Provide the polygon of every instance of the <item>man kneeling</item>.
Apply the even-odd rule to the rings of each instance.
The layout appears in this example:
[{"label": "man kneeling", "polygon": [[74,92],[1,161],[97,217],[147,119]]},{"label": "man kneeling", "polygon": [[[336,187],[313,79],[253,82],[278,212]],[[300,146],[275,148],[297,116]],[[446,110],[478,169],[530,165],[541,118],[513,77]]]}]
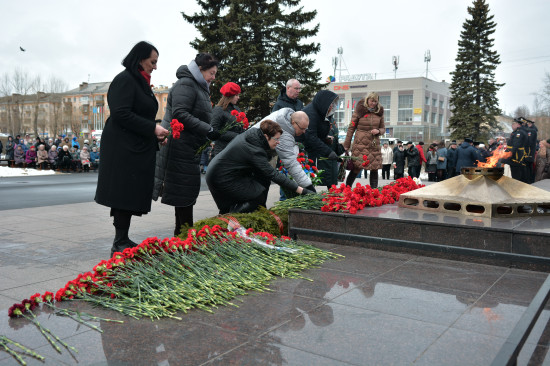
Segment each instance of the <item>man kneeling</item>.
[{"label": "man kneeling", "polygon": [[253,212],[260,206],[266,206],[267,197],[271,181],[287,189],[303,195],[315,192],[301,187],[271,166],[270,162],[283,131],[278,124],[270,120],[265,120],[260,123],[260,128],[252,128],[234,138],[226,148],[211,161],[206,176],[206,181],[221,215],[230,212]]}]

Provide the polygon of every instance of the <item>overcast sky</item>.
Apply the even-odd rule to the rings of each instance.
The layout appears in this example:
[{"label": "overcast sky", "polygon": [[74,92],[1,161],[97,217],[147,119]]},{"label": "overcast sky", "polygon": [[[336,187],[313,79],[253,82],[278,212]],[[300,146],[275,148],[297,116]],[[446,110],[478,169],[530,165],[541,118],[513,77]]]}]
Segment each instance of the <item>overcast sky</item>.
[{"label": "overcast sky", "polygon": [[[187,64],[197,53],[188,44],[197,34],[195,28],[184,21],[180,12],[192,13],[200,9],[194,0],[164,0],[156,2],[139,0],[99,0],[84,2],[71,0],[43,1],[13,1],[1,0],[0,22],[4,32],[0,40],[0,73],[12,73],[17,66],[30,74],[40,74],[44,79],[52,75],[62,79],[73,89],[84,81],[96,82],[109,81],[122,69],[120,62],[134,44],[141,40],[148,40],[160,50],[158,70],[153,73],[152,84],[170,86],[175,80],[175,70],[182,64]],[[450,82],[458,47],[457,43],[472,0],[396,0],[376,1],[354,0],[333,1],[323,0],[301,0],[304,10],[318,10],[316,23],[320,23],[320,32],[312,40],[321,44],[321,52],[314,56],[324,79],[333,73],[331,61],[339,46],[343,48],[343,58],[350,74],[374,73],[377,79],[394,78],[392,56],[400,55],[397,77],[416,77],[425,75],[424,53],[429,49],[431,53],[428,78]],[[502,62],[496,73],[497,82],[506,84],[499,92],[500,107],[510,114],[518,106],[524,105],[533,110],[534,93],[540,91],[545,73],[550,71],[550,1],[544,0],[489,0],[490,10],[497,24],[494,49],[500,54]]]}]

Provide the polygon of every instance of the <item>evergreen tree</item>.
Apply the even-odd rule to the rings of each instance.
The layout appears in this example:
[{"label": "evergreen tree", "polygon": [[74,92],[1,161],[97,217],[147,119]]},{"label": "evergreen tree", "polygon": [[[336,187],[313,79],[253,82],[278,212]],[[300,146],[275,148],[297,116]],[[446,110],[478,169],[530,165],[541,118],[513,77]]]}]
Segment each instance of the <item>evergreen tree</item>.
[{"label": "evergreen tree", "polygon": [[308,57],[319,52],[321,46],[317,43],[304,43],[303,39],[316,35],[319,28],[318,24],[311,29],[306,28],[307,24],[315,19],[316,11],[304,12],[302,6],[291,12],[290,9],[299,5],[300,0],[196,0],[203,10],[190,16],[181,12],[184,19],[195,26],[200,33],[200,37],[195,38],[190,44],[197,52],[209,52],[220,60],[220,65],[216,79],[212,86],[212,101],[216,104],[220,97],[219,88],[228,81],[235,82],[241,86],[242,92],[239,104],[246,112],[249,120],[259,117],[265,117],[271,112],[271,108],[288,79],[295,78],[304,85],[299,99],[306,102],[325,85],[318,83],[321,73],[319,69],[313,69],[315,60]]},{"label": "evergreen tree", "polygon": [[470,136],[476,140],[487,139],[492,131],[498,130],[498,123],[495,118],[501,112],[498,106],[497,90],[505,84],[499,84],[495,82],[494,72],[501,59],[496,51],[492,50],[494,39],[489,37],[495,32],[496,23],[492,21],[494,16],[489,14],[489,7],[484,0],[474,0],[472,7],[468,7],[468,12],[472,17],[464,22],[461,37],[458,43],[459,47],[456,68],[452,73],[451,94],[450,102],[453,114],[448,123],[452,131],[451,138],[460,139]]}]

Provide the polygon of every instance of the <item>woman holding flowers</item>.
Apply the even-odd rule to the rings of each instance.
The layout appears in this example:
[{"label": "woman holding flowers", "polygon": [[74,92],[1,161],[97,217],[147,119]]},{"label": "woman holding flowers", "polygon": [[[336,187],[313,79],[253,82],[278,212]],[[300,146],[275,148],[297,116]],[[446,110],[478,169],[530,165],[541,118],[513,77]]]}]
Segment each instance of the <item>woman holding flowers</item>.
[{"label": "woman holding flowers", "polygon": [[162,197],[161,202],[174,207],[175,211],[175,225],[174,236],[179,235],[183,224],[193,225],[193,207],[200,191],[201,182],[200,163],[200,155],[196,151],[208,140],[216,140],[219,136],[219,132],[210,125],[212,114],[212,105],[210,99],[210,85],[215,79],[218,67],[219,61],[209,54],[201,53],[187,65],[180,66],[176,73],[178,79],[169,92],[166,110],[162,125],[168,127],[174,119],[184,125],[179,137],[168,138],[168,144],[162,148],[157,159],[153,200]]},{"label": "woman holding flowers", "polygon": [[380,135],[385,132],[384,115],[384,109],[379,103],[379,95],[371,91],[363,101],[358,102],[352,117],[344,144],[346,152],[350,150],[352,139],[354,144],[351,150],[351,155],[358,158],[366,155],[370,163],[364,167],[360,160],[354,160],[354,168],[348,175],[346,181],[346,185],[351,186],[361,169],[370,170],[370,184],[371,188],[378,188],[378,171],[382,165],[382,159],[380,141]]},{"label": "woman holding flowers", "polygon": [[221,215],[230,212],[253,212],[260,206],[265,206],[270,185],[272,181],[291,191],[301,194],[314,193],[309,190],[301,187],[294,181],[275,169],[270,163],[276,147],[279,143],[283,130],[278,124],[270,120],[265,120],[260,123],[260,128],[252,128],[237,136],[219,155],[215,156],[209,166],[206,176],[206,181]]},{"label": "woman holding flowers", "polygon": [[240,97],[241,89],[236,83],[228,82],[220,89],[222,96],[215,108],[214,106],[211,122],[213,129],[220,131],[220,136],[216,141],[212,153],[212,157],[218,154],[237,136],[245,131],[244,123],[235,121],[239,112],[241,113],[240,109],[236,105]]},{"label": "woman holding flowers", "polygon": [[114,217],[115,235],[110,254],[137,245],[127,237],[132,215],[140,216],[150,211],[154,177],[156,152],[159,144],[169,132],[155,122],[158,104],[150,85],[151,73],[157,68],[158,50],[152,45],[143,41],[136,44],[122,62],[125,69],[114,78],[108,90],[107,98],[111,113],[105,125],[101,139],[102,168],[99,172],[95,199],[97,203],[111,208],[110,215]]}]

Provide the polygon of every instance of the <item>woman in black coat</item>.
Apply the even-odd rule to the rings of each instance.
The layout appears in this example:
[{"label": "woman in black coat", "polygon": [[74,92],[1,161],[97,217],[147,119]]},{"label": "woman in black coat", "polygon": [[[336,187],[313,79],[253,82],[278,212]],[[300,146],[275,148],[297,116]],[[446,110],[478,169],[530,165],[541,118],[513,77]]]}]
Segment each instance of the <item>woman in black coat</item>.
[{"label": "woman in black coat", "polygon": [[176,119],[185,126],[179,139],[169,138],[167,145],[162,148],[157,159],[153,200],[162,197],[161,202],[175,207],[175,226],[174,235],[179,236],[182,224],[193,225],[193,207],[200,191],[201,182],[200,165],[200,154],[196,152],[208,139],[215,140],[219,137],[219,133],[211,127],[212,107],[209,92],[210,83],[215,79],[218,62],[211,54],[203,53],[198,55],[187,66],[183,65],[178,68],[176,75],[178,79],[169,92],[166,110],[162,126],[169,126],[172,119]]},{"label": "woman in black coat", "polygon": [[222,97],[216,106],[213,110],[213,115],[211,121],[212,128],[218,131],[232,124],[234,125],[220,136],[216,141],[212,153],[212,157],[220,153],[235,137],[244,132],[244,126],[240,123],[233,123],[237,118],[230,113],[233,111],[240,112],[240,109],[236,105],[240,97],[241,89],[236,83],[228,82],[220,90]]},{"label": "woman in black coat", "polygon": [[253,212],[260,206],[266,206],[267,195],[271,181],[299,194],[308,194],[313,192],[298,186],[297,183],[275,169],[270,162],[283,130],[278,124],[270,120],[265,120],[260,124],[260,128],[252,128],[236,137],[219,155],[215,156],[209,166],[206,176],[206,181],[221,215],[230,212]]},{"label": "woman in black coat", "polygon": [[95,201],[100,204],[111,208],[116,233],[111,252],[119,251],[137,245],[128,238],[128,233],[132,214],[139,216],[150,212],[154,178],[155,160],[159,142],[163,141],[169,131],[155,123],[158,104],[150,85],[151,72],[157,68],[158,50],[150,44],[142,41],[136,44],[122,62],[125,69],[114,78],[109,88],[107,98],[111,113],[104,127],[101,144],[101,160],[102,168],[99,172]]},{"label": "woman in black coat", "polygon": [[[338,141],[338,130],[333,127],[333,114],[335,110],[338,97],[335,93],[327,90],[321,90],[316,94],[311,103],[306,106],[303,110],[309,117],[309,125],[303,136],[303,142],[309,159],[313,160],[318,169],[323,170],[322,177],[322,184],[330,188],[333,184],[337,184],[338,169],[336,160],[340,154],[344,153],[343,147]],[[329,158],[329,161],[318,159],[321,157]]]}]

